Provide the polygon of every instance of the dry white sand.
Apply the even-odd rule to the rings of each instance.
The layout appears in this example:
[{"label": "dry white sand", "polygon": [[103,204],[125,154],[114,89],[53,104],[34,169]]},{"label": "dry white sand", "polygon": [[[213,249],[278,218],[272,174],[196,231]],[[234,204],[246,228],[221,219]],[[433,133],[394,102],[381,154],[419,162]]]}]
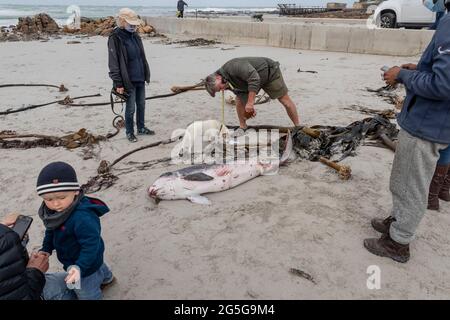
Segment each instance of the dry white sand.
[{"label": "dry white sand", "polygon": [[[380,236],[370,227],[370,218],[389,216],[391,200],[388,184],[393,155],[390,150],[363,146],[356,157],[346,159],[344,163],[352,166],[353,178],[346,182],[341,181],[334,172],[321,164],[307,161],[292,163],[277,175],[260,177],[229,191],[208,195],[213,202],[212,206],[202,206],[183,201],[162,202],[156,207],[146,196],[146,189],[161,173],[179,168],[160,166],[123,175],[115,186],[96,194],[110,206],[111,212],[102,218],[103,236],[106,246],[105,258],[119,282],[105,293],[106,299],[386,299],[448,298],[450,291],[450,269],[448,228],[450,224],[450,204],[443,204],[441,212],[427,212],[418,230],[417,241],[412,243],[410,263],[401,264],[371,255],[362,247],[363,238]],[[195,83],[233,57],[264,55],[281,62],[283,73],[304,124],[346,125],[365,116],[342,108],[355,104],[382,109],[391,107],[363,89],[367,86],[374,88],[382,87],[379,67],[418,60],[392,57],[305,51],[275,48],[242,46],[225,52],[219,48],[232,45],[220,45],[216,48],[182,48],[158,44],[146,39],[145,46],[153,77],[146,94],[167,93],[172,85],[187,85]],[[99,144],[99,158],[83,161],[81,150],[68,151],[62,148],[19,150],[1,150],[0,191],[0,217],[12,211],[35,217],[30,233],[31,241],[28,248],[39,248],[45,230],[36,213],[41,201],[35,194],[35,182],[40,169],[49,162],[58,160],[67,161],[75,167],[82,183],[95,174],[100,160],[111,160],[136,147],[169,137],[174,128],[184,128],[194,120],[220,119],[220,97],[213,99],[203,92],[191,92],[171,98],[150,101],[147,105],[146,124],[157,132],[156,136],[141,138],[137,144],[129,144],[123,132],[111,141]],[[76,45],[66,45],[68,39],[40,42],[0,43],[0,83],[65,83],[71,96],[99,93],[104,97],[85,101],[108,101],[111,82],[108,77],[106,38],[89,38]],[[75,108],[53,105],[31,111],[0,117],[0,130],[60,135],[85,127],[96,135],[111,131],[112,114],[108,106]],[[28,88],[7,88],[0,91],[1,110],[33,103],[41,103],[65,96],[50,89]],[[269,124],[290,125],[289,119],[280,104],[276,101],[257,107],[258,115],[250,124]],[[144,161],[169,156],[172,145],[141,151],[118,165],[117,169],[130,168],[128,161]],[[371,264],[381,267],[381,290],[368,290],[366,270]],[[300,269],[312,275],[318,284],[289,274],[290,267]],[[227,106],[226,123],[237,123],[234,110]],[[60,270],[60,264],[52,256],[51,271]],[[317,70],[319,74],[297,73],[299,67],[305,70]]]}]

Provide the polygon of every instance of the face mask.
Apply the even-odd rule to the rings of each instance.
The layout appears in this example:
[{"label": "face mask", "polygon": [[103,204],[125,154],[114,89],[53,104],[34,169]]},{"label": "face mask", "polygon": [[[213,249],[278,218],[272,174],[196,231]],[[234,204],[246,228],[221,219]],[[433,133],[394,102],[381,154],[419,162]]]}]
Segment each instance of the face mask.
[{"label": "face mask", "polygon": [[434,4],[433,0],[425,0],[424,2],[424,6],[428,8],[430,11],[435,12],[445,12],[446,10],[444,3],[444,0],[437,0]]},{"label": "face mask", "polygon": [[126,25],[125,28],[125,30],[131,33],[137,32],[136,31],[137,27],[133,25]]}]

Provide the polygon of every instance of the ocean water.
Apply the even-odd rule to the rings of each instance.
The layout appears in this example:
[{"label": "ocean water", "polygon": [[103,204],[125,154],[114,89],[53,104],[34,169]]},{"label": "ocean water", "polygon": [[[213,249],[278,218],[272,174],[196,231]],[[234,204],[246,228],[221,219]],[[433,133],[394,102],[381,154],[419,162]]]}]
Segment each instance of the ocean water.
[{"label": "ocean water", "polygon": [[[32,16],[39,13],[47,13],[61,26],[67,22],[73,11],[70,10],[69,6],[57,5],[45,6],[31,5],[0,4],[0,26],[16,25],[19,17]],[[232,14],[241,15],[250,14],[256,12],[276,12],[277,8],[246,7],[241,8],[233,7],[210,8],[204,7],[188,7],[185,11],[185,15],[195,15],[196,9],[200,12],[204,12],[220,14]],[[80,15],[84,17],[95,18],[110,16],[114,16],[122,7],[116,6],[79,6]],[[175,16],[177,9],[173,6],[168,7],[152,6],[133,6],[129,8],[135,10],[140,16]]]}]

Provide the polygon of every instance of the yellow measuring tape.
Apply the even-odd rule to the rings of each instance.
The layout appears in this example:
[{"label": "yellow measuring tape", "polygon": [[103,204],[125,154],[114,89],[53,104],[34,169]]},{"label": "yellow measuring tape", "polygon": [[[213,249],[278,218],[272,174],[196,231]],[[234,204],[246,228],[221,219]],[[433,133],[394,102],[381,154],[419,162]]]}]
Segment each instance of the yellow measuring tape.
[{"label": "yellow measuring tape", "polygon": [[222,123],[223,127],[225,125],[224,121],[225,115],[225,99],[224,90],[222,90]]}]

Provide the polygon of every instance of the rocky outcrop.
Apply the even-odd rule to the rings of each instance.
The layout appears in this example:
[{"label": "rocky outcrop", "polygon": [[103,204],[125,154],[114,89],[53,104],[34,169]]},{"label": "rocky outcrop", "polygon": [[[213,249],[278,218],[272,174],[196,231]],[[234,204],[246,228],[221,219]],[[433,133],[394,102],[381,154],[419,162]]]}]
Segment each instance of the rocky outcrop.
[{"label": "rocky outcrop", "polygon": [[[0,42],[9,41],[18,41],[39,40],[48,41],[50,37],[55,38],[65,34],[69,34],[93,36],[109,36],[112,32],[116,25],[115,17],[110,16],[110,17],[94,19],[90,18],[82,17],[78,28],[73,25],[65,26],[61,29],[58,25],[50,16],[44,13],[43,13],[30,17],[20,17],[17,26],[12,26],[8,28],[4,27],[0,28]],[[149,25],[143,25],[138,28],[138,32],[143,36],[148,36],[150,37],[159,36],[155,31],[153,27]]]},{"label": "rocky outcrop", "polygon": [[42,13],[31,17],[22,17],[18,19],[18,23],[14,31],[24,34],[38,34],[36,33],[51,34],[58,33],[60,29],[57,23],[49,15]]},{"label": "rocky outcrop", "polygon": [[80,28],[77,28],[72,25],[66,26],[63,29],[63,33],[71,34],[75,34],[92,35],[90,36],[97,35],[108,36],[113,30],[115,25],[115,21],[114,17],[110,17],[104,18],[94,19],[83,17],[81,19]]},{"label": "rocky outcrop", "polygon": [[[111,16],[110,17],[104,18],[94,19],[82,17],[79,30],[73,27],[75,26],[66,26],[62,29],[64,33],[73,34],[98,35],[105,36],[109,36],[113,30],[116,24],[115,18]],[[154,28],[149,25],[139,26],[138,31],[141,34],[150,34],[154,32]]]}]

